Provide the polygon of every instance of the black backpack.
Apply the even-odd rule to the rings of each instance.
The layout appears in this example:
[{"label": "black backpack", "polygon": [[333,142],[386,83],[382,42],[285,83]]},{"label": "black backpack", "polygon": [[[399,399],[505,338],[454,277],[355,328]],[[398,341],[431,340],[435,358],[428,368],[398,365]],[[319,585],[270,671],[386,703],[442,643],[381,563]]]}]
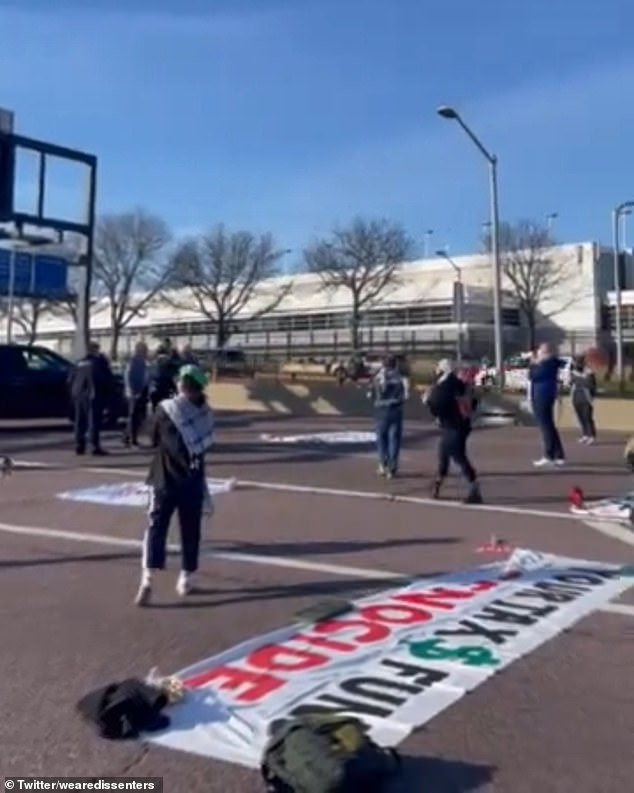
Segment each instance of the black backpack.
[{"label": "black backpack", "polygon": [[262,776],[270,793],[380,793],[390,777],[400,769],[400,759],[394,750],[381,748],[371,739],[364,724],[355,718],[345,716],[313,714],[294,719],[273,730],[264,752],[261,768]]},{"label": "black backpack", "polygon": [[143,731],[151,732],[165,729],[170,723],[169,719],[162,711],[168,703],[166,694],[154,687],[134,678],[130,678],[118,683],[114,683],[85,695],[77,704],[77,709],[85,720],[96,725],[100,736],[112,740],[136,739]]}]

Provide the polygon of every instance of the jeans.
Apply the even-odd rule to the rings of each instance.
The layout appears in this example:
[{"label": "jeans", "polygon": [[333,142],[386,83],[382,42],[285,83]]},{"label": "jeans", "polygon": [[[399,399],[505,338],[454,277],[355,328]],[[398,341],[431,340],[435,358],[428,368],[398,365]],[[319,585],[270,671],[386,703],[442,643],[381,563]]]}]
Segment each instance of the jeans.
[{"label": "jeans", "polygon": [[538,400],[533,402],[533,412],[542,436],[544,449],[544,457],[552,461],[565,459],[565,455],[561,439],[554,420],[554,400]]},{"label": "jeans", "polygon": [[74,423],[76,448],[82,452],[86,446],[86,436],[89,435],[89,440],[92,447],[93,451],[100,449],[100,435],[102,426],[104,409],[104,402],[99,399],[80,398],[75,401],[75,419]]},{"label": "jeans", "polygon": [[392,474],[397,473],[403,430],[403,412],[401,408],[388,408],[378,413],[376,423],[377,447],[380,464]]},{"label": "jeans", "polygon": [[438,451],[438,462],[437,481],[441,482],[448,474],[451,460],[458,466],[466,481],[472,484],[476,481],[477,475],[468,457],[466,449],[467,440],[470,433],[470,427],[459,428],[442,428]]},{"label": "jeans", "polygon": [[167,540],[171,519],[176,511],[178,515],[180,530],[182,563],[181,570],[191,574],[198,570],[205,483],[203,477],[195,477],[168,489],[151,491],[151,502],[149,512],[150,521],[144,537],[142,565],[144,569],[161,570],[165,568],[167,549]]},{"label": "jeans", "polygon": [[145,395],[134,395],[128,398],[128,412],[126,428],[123,441],[137,445],[139,431],[143,424],[146,416],[147,402]]},{"label": "jeans", "polygon": [[596,438],[596,428],[594,420],[594,409],[591,402],[583,401],[585,402],[573,403],[573,405],[582,433],[583,437]]}]

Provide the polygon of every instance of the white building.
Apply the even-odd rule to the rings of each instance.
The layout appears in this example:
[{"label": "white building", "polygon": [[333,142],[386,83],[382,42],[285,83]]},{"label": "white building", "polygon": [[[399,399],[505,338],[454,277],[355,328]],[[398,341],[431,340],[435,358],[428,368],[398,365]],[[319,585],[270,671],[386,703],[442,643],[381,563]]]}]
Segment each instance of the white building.
[{"label": "white building", "polygon": [[[490,352],[493,335],[491,257],[479,254],[454,258],[457,271],[448,260],[437,258],[417,261],[403,265],[398,284],[385,292],[377,303],[364,311],[362,337],[365,348],[404,347],[410,349],[452,349],[461,331],[464,350],[477,354]],[[303,274],[295,276],[275,278],[263,283],[247,307],[234,320],[230,344],[258,352],[319,353],[345,349],[349,343],[350,297],[348,290],[324,291],[317,275]],[[605,344],[608,337],[609,305],[614,284],[612,252],[592,242],[557,246],[550,257],[562,283],[540,303],[537,333],[539,340],[553,340],[572,351],[596,344]],[[214,323],[196,308],[193,299],[189,310],[178,309],[158,297],[128,323],[121,336],[119,351],[126,355],[136,340],[168,336],[177,344],[191,343],[196,349],[215,346]],[[74,328],[71,316],[45,314],[38,323],[37,342],[70,353]],[[508,349],[524,349],[529,338],[510,283],[503,282],[504,339]],[[91,314],[92,335],[107,349],[112,336],[108,302],[100,301]],[[257,319],[250,319],[290,282],[293,287],[273,312]],[[463,284],[464,304],[460,328],[454,304],[454,289],[459,277]],[[631,255],[623,262],[623,285],[634,283]],[[634,293],[623,293],[631,299],[631,327],[634,339]],[[21,340],[21,328],[14,324],[14,339]],[[186,295],[180,294],[177,304],[187,303]]]}]

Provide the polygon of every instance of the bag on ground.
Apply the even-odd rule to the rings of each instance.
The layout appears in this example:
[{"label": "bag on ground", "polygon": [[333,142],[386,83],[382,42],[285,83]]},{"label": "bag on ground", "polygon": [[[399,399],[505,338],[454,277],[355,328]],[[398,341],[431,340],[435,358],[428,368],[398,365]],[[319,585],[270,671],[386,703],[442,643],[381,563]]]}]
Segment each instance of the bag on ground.
[{"label": "bag on ground", "polygon": [[262,759],[261,772],[269,793],[379,793],[383,791],[387,782],[397,771],[400,765],[399,757],[394,750],[381,748],[371,739],[364,724],[353,717],[313,714],[294,719],[273,730]]}]

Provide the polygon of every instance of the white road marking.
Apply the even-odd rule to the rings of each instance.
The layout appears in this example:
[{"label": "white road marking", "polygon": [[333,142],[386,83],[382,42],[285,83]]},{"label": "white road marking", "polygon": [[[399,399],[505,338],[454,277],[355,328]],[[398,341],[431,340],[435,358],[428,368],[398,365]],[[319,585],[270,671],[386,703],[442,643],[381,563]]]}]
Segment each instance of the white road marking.
[{"label": "white road marking", "polygon": [[[316,572],[351,578],[392,580],[407,577],[402,573],[341,565],[315,562],[309,560],[236,552],[204,551],[203,556],[226,561]],[[77,532],[33,526],[0,523],[0,532],[22,536],[31,536],[135,549],[141,549],[141,540],[102,534]],[[170,553],[180,553],[180,545],[171,544],[167,547]]]},{"label": "white road marking", "polygon": [[[579,520],[578,516],[565,512],[491,504],[475,505],[464,504],[460,502],[436,500],[429,498],[395,494],[388,491],[371,491],[344,489],[238,479],[236,483],[237,488],[243,487],[281,492],[387,501],[439,508],[460,510],[469,512],[475,511],[518,516],[540,517],[548,519]],[[143,475],[140,470],[124,468],[90,466],[77,471],[107,475],[132,476],[141,479]],[[63,469],[58,464],[31,463],[31,467],[39,466],[43,469]]]},{"label": "white road marking", "polygon": [[580,521],[590,528],[614,539],[630,545],[634,545],[634,531],[618,524],[613,521],[609,521],[596,519],[590,520],[584,517],[580,517],[576,516]]},{"label": "white road marking", "polygon": [[598,611],[608,613],[612,613],[627,616],[634,617],[634,605],[615,603],[610,602],[599,608]]}]

